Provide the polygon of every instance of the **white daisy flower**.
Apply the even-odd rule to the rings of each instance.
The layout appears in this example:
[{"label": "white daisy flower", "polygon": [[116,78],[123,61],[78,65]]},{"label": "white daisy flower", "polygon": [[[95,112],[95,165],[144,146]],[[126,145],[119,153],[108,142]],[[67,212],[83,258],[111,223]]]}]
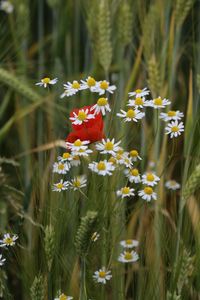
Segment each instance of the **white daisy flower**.
[{"label": "white daisy flower", "polygon": [[166,122],[174,120],[175,122],[175,120],[179,120],[184,117],[184,114],[182,112],[178,111],[169,111],[166,113],[160,113],[160,117],[159,118]]},{"label": "white daisy flower", "polygon": [[134,251],[125,251],[119,255],[118,260],[118,261],[123,263],[136,262],[139,258],[138,254]]},{"label": "white daisy flower", "polygon": [[73,114],[75,116],[71,117],[70,116],[70,120],[72,121],[72,124],[76,125],[80,125],[84,123],[84,122],[88,122],[89,119],[94,119],[95,117],[95,115],[89,113],[89,109],[88,108],[86,109],[80,109],[77,115],[74,111]]},{"label": "white daisy flower", "polygon": [[[121,155],[125,153],[125,150],[121,147],[120,146],[117,152],[117,154],[121,154]],[[127,151],[126,153],[128,153]]]},{"label": "white daisy flower", "polygon": [[130,151],[129,154],[132,160],[132,161],[136,162],[138,160],[142,160],[142,159],[139,155],[138,151],[134,149]]},{"label": "white daisy flower", "polygon": [[91,241],[94,242],[95,242],[99,239],[100,235],[99,233],[95,232],[94,232],[91,237]]},{"label": "white daisy flower", "polygon": [[177,119],[176,121],[172,121],[171,123],[168,123],[165,129],[167,131],[166,134],[170,134],[170,138],[177,137],[182,134],[180,133],[184,131],[184,127],[183,122],[178,123]]},{"label": "white daisy flower", "polygon": [[122,154],[122,156],[120,160],[119,159],[119,164],[123,165],[127,168],[132,168],[132,160],[129,156],[128,158],[128,152],[124,152],[126,153]]},{"label": "white daisy flower", "polygon": [[0,10],[1,10],[7,13],[8,14],[12,13],[14,9],[14,7],[10,1],[2,0],[0,4]]},{"label": "white daisy flower", "polygon": [[144,97],[140,97],[133,99],[129,99],[129,101],[127,105],[128,106],[139,108],[144,108],[142,107],[148,106],[148,104]]},{"label": "white daisy flower", "polygon": [[80,157],[76,155],[72,155],[72,160],[70,162],[71,166],[75,166],[76,167],[80,165],[81,164]]},{"label": "white daisy flower", "polygon": [[114,94],[112,93],[116,90],[116,86],[114,85],[110,85],[110,83],[108,81],[104,80],[103,81],[97,82],[96,89],[95,87],[95,92],[99,93],[99,95],[103,95],[106,92],[110,92],[108,93]]},{"label": "white daisy flower", "polygon": [[142,175],[142,182],[144,185],[153,186],[158,184],[158,181],[160,181],[160,178],[155,174],[151,172],[147,172],[146,174]]},{"label": "white daisy flower", "polygon": [[112,278],[111,271],[106,271],[106,268],[104,267],[103,266],[100,270],[96,271],[95,272],[93,276],[93,278],[96,282],[104,284],[106,284],[106,281],[108,281]]},{"label": "white daisy flower", "polygon": [[85,150],[89,147],[87,145],[91,142],[89,141],[82,141],[79,139],[77,139],[74,143],[66,142],[66,147],[72,151],[72,152],[76,152],[80,150],[80,149]]},{"label": "white daisy flower", "polygon": [[117,165],[117,161],[115,157],[111,156],[108,161],[109,162],[113,164],[115,167]]},{"label": "white daisy flower", "polygon": [[149,107],[152,107],[156,109],[162,108],[166,107],[166,106],[171,104],[171,102],[167,99],[165,98],[163,99],[159,96],[160,97],[147,101]]},{"label": "white daisy flower", "polygon": [[126,186],[122,188],[116,192],[117,196],[122,198],[122,199],[126,197],[134,196],[135,195],[134,193],[134,189]]},{"label": "white daisy flower", "polygon": [[131,183],[137,183],[141,182],[140,174],[139,173],[138,169],[134,168],[132,169],[127,169],[124,171],[125,175]]},{"label": "white daisy flower", "polygon": [[18,236],[16,235],[11,236],[9,233],[8,233],[4,234],[2,241],[1,239],[0,241],[0,247],[13,246],[15,245],[15,242],[18,238]]},{"label": "white daisy flower", "polygon": [[83,176],[78,176],[73,179],[70,181],[69,182],[70,188],[74,190],[75,191],[80,189],[86,186],[87,180],[85,175],[81,175]]},{"label": "white daisy flower", "polygon": [[128,240],[124,240],[120,241],[120,245],[124,247],[125,248],[133,248],[138,246],[139,244],[140,243],[136,240],[130,239],[126,239]]},{"label": "white daisy flower", "polygon": [[0,253],[0,266],[3,266],[6,260],[7,259],[2,258],[2,255]]},{"label": "white daisy flower", "polygon": [[83,80],[81,80],[81,83],[80,90],[90,89],[91,92],[95,92],[96,90],[95,91],[97,84],[96,80],[92,77],[89,76],[85,81]]},{"label": "white daisy flower", "polygon": [[68,162],[66,161],[70,162],[73,158],[72,156],[69,152],[65,152],[61,155],[63,156],[58,156],[57,159],[58,161],[63,162]]},{"label": "white daisy flower", "polygon": [[113,138],[112,140],[108,139],[107,140],[103,139],[102,138],[102,142],[95,145],[96,149],[102,154],[108,154],[115,155],[118,150],[119,150],[119,146],[118,145],[122,142],[120,141],[116,143],[115,144],[115,139]]},{"label": "white daisy flower", "polygon": [[180,189],[180,187],[181,187],[179,183],[174,180],[170,180],[165,183],[165,187],[170,190],[174,190],[173,191]]},{"label": "white daisy flower", "polygon": [[109,162],[106,160],[98,162],[93,162],[88,165],[88,168],[92,171],[98,174],[98,175],[102,175],[103,176],[107,175],[111,176],[113,171],[115,170],[115,169],[114,165],[110,162]]},{"label": "white daisy flower", "polygon": [[144,189],[139,191],[138,194],[143,199],[148,202],[150,202],[152,199],[155,200],[157,199],[157,195],[156,194],[150,186],[146,186],[148,187],[144,187]]},{"label": "white daisy flower", "polygon": [[143,118],[145,115],[145,113],[138,111],[140,110],[134,109],[136,110],[131,109],[130,108],[127,112],[123,110],[119,110],[121,111],[121,113],[117,113],[117,116],[123,118],[124,120],[124,122],[129,122],[131,121],[138,122],[138,120]]},{"label": "white daisy flower", "polygon": [[60,98],[62,98],[66,96],[68,97],[74,95],[80,90],[80,86],[81,86],[78,81],[73,80],[75,81],[71,82],[73,83],[67,82],[67,84],[63,84],[64,88],[64,90],[65,90],[63,94],[61,94]]},{"label": "white daisy flower", "polygon": [[72,300],[73,298],[74,297],[68,296],[66,296],[66,295],[62,293],[58,298],[54,298],[54,300]]},{"label": "white daisy flower", "polygon": [[150,93],[150,91],[146,88],[142,89],[143,90],[139,89],[136,89],[135,91],[127,93],[132,97],[133,96],[135,96],[137,98],[143,97],[149,95]]},{"label": "white daisy flower", "polygon": [[109,113],[111,110],[109,105],[108,100],[107,98],[99,98],[97,102],[91,109],[91,111],[94,110],[94,114],[97,114],[101,112],[103,116],[104,115],[105,115],[107,110]]},{"label": "white daisy flower", "polygon": [[67,162],[55,162],[53,165],[53,173],[64,174],[66,174],[68,172],[71,167],[71,165]]},{"label": "white daisy flower", "polygon": [[115,155],[114,157],[115,161],[112,161],[119,165],[123,165],[127,168],[131,168],[132,166],[132,160],[129,156],[129,153],[124,151],[123,150],[123,154],[121,151],[118,151]]},{"label": "white daisy flower", "polygon": [[60,182],[59,182],[55,184],[53,184],[52,192],[53,191],[60,192],[68,189],[69,183],[67,181],[63,181],[63,179],[61,179]]},{"label": "white daisy flower", "polygon": [[43,86],[44,86],[45,89],[48,85],[53,85],[57,83],[58,79],[57,78],[51,79],[47,77],[46,77],[42,79],[41,80],[41,81],[37,83],[36,84],[36,85]]},{"label": "white daisy flower", "polygon": [[88,157],[90,153],[91,154],[93,151],[92,150],[87,148],[88,149],[82,149],[81,147],[81,149],[74,151],[72,151],[72,155],[75,156],[79,156]]},{"label": "white daisy flower", "polygon": [[115,156],[110,158],[109,161],[112,161],[114,165],[115,164],[123,165],[124,161],[123,156],[123,154],[121,154],[117,153]]}]

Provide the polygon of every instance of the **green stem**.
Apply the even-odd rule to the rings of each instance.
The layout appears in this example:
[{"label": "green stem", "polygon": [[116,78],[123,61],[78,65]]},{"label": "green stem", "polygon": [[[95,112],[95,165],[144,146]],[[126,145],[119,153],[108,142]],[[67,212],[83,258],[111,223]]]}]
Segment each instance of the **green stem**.
[{"label": "green stem", "polygon": [[87,296],[86,281],[86,258],[84,257],[81,261],[81,281],[80,296],[80,300],[87,300]]}]

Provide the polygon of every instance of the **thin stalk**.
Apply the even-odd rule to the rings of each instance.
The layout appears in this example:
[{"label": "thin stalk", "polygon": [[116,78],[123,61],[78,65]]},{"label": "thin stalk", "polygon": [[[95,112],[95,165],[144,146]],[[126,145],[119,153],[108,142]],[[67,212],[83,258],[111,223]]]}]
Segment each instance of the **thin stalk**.
[{"label": "thin stalk", "polygon": [[86,281],[86,259],[85,257],[81,259],[81,280],[80,278],[81,282],[80,295],[80,300],[87,300],[87,296]]},{"label": "thin stalk", "polygon": [[[39,50],[38,54],[39,58],[38,57],[39,62],[38,67],[38,76],[40,79],[43,75],[44,71],[44,52],[43,48],[44,42],[44,4],[43,0],[39,0],[38,3],[38,38]],[[39,111],[37,117],[38,130],[37,131],[37,144],[40,145],[42,144],[43,138],[43,112],[41,111]],[[43,170],[43,155],[40,151],[38,154],[39,165],[41,170]]]},{"label": "thin stalk", "polygon": [[[160,210],[160,205],[159,196],[158,194],[158,199],[155,204],[155,218],[154,223],[155,237],[156,255],[155,253],[156,261],[155,268],[156,280],[158,280],[159,287],[158,288],[158,293],[159,293],[158,297],[162,298],[162,279],[160,275],[161,267],[161,251],[160,247],[161,243],[160,238],[160,232],[162,224],[161,225]],[[156,132],[155,140],[154,155],[154,160],[156,163],[156,170],[157,172],[158,167],[157,163],[159,158],[160,146],[160,126],[159,113],[157,109],[154,115],[154,129]]]}]

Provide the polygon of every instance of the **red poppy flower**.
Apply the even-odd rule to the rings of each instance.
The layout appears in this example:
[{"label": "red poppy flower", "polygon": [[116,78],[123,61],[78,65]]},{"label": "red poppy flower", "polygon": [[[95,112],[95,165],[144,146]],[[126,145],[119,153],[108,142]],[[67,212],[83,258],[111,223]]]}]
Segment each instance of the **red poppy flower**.
[{"label": "red poppy flower", "polygon": [[[87,122],[84,122],[80,125],[76,125],[72,124],[74,131],[71,132],[66,139],[67,142],[71,142],[72,143],[78,139],[83,140],[81,141],[88,140],[92,143],[93,142],[98,141],[105,137],[103,130],[104,125],[101,112],[97,114],[96,113],[94,119],[88,119]],[[88,113],[93,114],[94,114],[94,112],[90,110],[92,106],[87,106],[80,108],[85,110],[88,109]],[[74,112],[75,112],[77,116],[80,109],[77,109],[71,110],[70,117],[74,117],[73,111]]]}]

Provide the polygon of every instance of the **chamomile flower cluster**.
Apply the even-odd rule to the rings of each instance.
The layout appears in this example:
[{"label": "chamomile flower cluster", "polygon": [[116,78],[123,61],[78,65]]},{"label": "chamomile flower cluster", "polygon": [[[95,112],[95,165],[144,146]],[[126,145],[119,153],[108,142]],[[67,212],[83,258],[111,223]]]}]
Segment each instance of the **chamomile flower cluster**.
[{"label": "chamomile flower cluster", "polygon": [[93,77],[89,76],[84,80],[80,80],[80,82],[79,83],[76,79],[72,82],[68,82],[62,86],[64,86],[64,91],[61,95],[60,98],[64,98],[65,96],[67,97],[75,95],[78,92],[84,90],[89,90],[89,91],[94,93],[98,93],[100,96],[105,94],[106,92],[112,94],[113,94],[116,89],[116,87],[115,85],[111,85],[108,81],[104,80],[100,81],[96,81]]},{"label": "chamomile flower cluster", "polygon": [[120,113],[117,113],[117,116],[123,119],[124,122],[137,122],[143,118],[144,118],[145,114],[145,112],[141,110],[143,109],[147,106],[149,106],[148,103],[148,101],[146,101],[146,96],[148,96],[150,92],[147,88],[143,88],[145,89],[138,89],[134,91],[129,93],[129,95],[130,99],[129,99],[127,104],[128,108],[127,110],[120,110]]},{"label": "chamomile flower cluster", "polygon": [[120,262],[125,263],[136,262],[139,258],[139,257],[138,253],[134,250],[132,249],[138,247],[139,243],[137,240],[129,239],[126,240],[124,240],[120,241],[120,245],[124,248],[124,251],[119,255],[118,260]]},{"label": "chamomile flower cluster", "polygon": [[[57,157],[57,161],[53,165],[53,173],[55,173],[65,175],[69,175],[69,171],[74,167],[78,167],[81,163],[81,157],[86,157],[93,152],[92,150],[88,148],[89,141],[82,141],[79,139],[74,142],[75,143],[66,142],[66,148],[68,152],[65,152]],[[58,192],[69,190],[77,191],[87,186],[87,179],[85,175],[80,175],[74,177],[69,180],[65,180],[63,177],[59,182],[53,184],[52,190]]]},{"label": "chamomile flower cluster", "polygon": [[[74,109],[70,114],[69,120],[71,121],[73,131],[69,135],[66,140],[66,151],[57,157],[57,161],[53,164],[52,171],[54,176],[60,176],[58,180],[53,184],[52,191],[59,192],[65,191],[70,192],[80,192],[85,195],[82,191],[87,189],[89,180],[93,181],[93,178],[105,182],[102,178],[107,177],[109,182],[113,182],[109,178],[116,178],[113,186],[111,185],[114,200],[119,206],[123,202],[135,203],[136,200],[152,206],[157,198],[156,189],[161,179],[155,170],[154,165],[150,167],[147,163],[146,171],[144,171],[145,159],[140,167],[143,158],[136,147],[125,149],[123,147],[123,140],[117,139],[111,135],[107,136],[104,132],[104,128],[103,117],[111,111],[109,95],[115,91],[116,87],[105,80],[101,81],[97,81],[92,77],[89,76],[86,80],[67,82],[64,86],[64,92],[60,98],[72,96],[83,90],[88,90],[93,93],[98,93],[99,97],[96,104],[78,109]],[[180,121],[183,117],[183,113],[179,111],[162,111],[169,108],[171,104],[169,99],[158,97],[154,99],[146,99],[150,94],[149,89],[145,88],[130,92],[126,110],[121,109],[116,115],[125,122],[139,123],[145,116],[147,109],[154,109],[159,119],[167,123],[164,131],[172,137],[177,137],[184,129],[184,125]],[[120,244],[123,249],[116,260],[121,263],[133,263],[139,261],[139,256],[137,248],[139,244],[137,240],[128,239],[120,241]],[[109,264],[107,267],[103,266],[95,271],[93,275],[93,280],[97,283],[104,285],[111,280],[112,276]],[[168,180],[165,185],[167,189],[175,191],[180,188],[179,184],[172,180]],[[89,238],[91,243],[98,241],[100,234],[94,227],[94,231]],[[68,296],[62,294],[55,300],[72,299]],[[79,174],[77,169],[78,165],[89,176]],[[117,180],[119,173],[122,174],[118,183]]]},{"label": "chamomile flower cluster", "polygon": [[[75,167],[75,156],[77,159],[77,166],[80,164],[81,158],[87,158],[88,164],[88,168],[91,172],[101,176],[113,176],[117,170],[123,170],[124,176],[128,181],[126,185],[120,187],[116,191],[116,196],[122,199],[127,198],[131,198],[138,196],[147,202],[158,199],[154,190],[155,186],[159,183],[160,179],[154,172],[148,172],[141,174],[138,164],[142,159],[136,148],[126,152],[121,146],[121,141],[114,138],[105,138],[95,143],[91,150],[90,144],[94,142],[84,139],[77,139],[73,142],[66,142],[67,151],[62,156],[58,156],[57,162],[53,164],[53,172],[62,175],[69,174],[73,165]],[[95,120],[97,114],[104,115],[111,110],[107,97],[101,96],[106,92],[113,93],[116,87],[109,84],[106,80],[100,81],[96,81],[91,75],[85,80],[69,82],[64,85],[68,96],[75,94],[79,91],[88,89],[92,92],[98,92],[101,97],[98,99],[97,103],[92,106],[74,110],[70,115],[70,120],[73,126],[83,126],[87,135],[89,130],[87,126],[91,121]],[[142,89],[138,89],[129,93],[129,99],[127,105],[129,107],[127,111],[122,110],[116,115],[121,118],[126,122],[137,122],[142,119],[145,115],[144,109],[148,108],[153,108],[159,111],[172,103],[166,98],[162,99],[159,95],[156,99],[147,100],[146,97],[150,95],[150,91],[146,88]],[[177,122],[183,117],[183,113],[179,111],[160,112],[159,118],[165,122],[170,122],[165,129],[171,137],[179,135],[183,128],[182,121],[179,125]],[[58,182],[53,185],[53,191],[59,192],[70,189],[75,191],[87,187],[87,180],[85,175],[81,175],[67,180],[63,178]],[[99,160],[91,160],[90,155],[94,155],[98,153]]]},{"label": "chamomile flower cluster", "polygon": [[[127,110],[121,109],[117,116],[123,119],[124,122],[137,122],[142,119],[145,115],[144,109],[148,107],[157,110],[159,113],[161,109],[165,109],[171,105],[171,101],[169,99],[159,96],[151,100],[147,100],[146,97],[150,95],[150,91],[146,88],[142,89],[138,89],[134,91],[129,93],[129,99],[127,104],[128,108]],[[159,118],[165,122],[168,122],[165,128],[165,133],[171,137],[169,138],[176,138],[181,135],[184,130],[184,123],[179,121],[184,117],[183,113],[178,110],[177,111],[173,110],[169,110],[168,112],[160,112]]]},{"label": "chamomile flower cluster", "polygon": [[[87,179],[85,175],[80,175],[74,177],[69,180],[65,180],[64,178],[60,179],[61,180],[56,183],[54,183],[52,187],[52,191],[59,192],[70,190],[77,191],[87,186]],[[71,159],[69,162],[59,161],[54,163],[53,168],[53,172],[55,172],[55,164],[57,170],[57,164],[62,164],[63,166],[62,168],[63,172],[56,172],[59,174],[63,174],[63,175],[67,174],[71,167],[78,166],[80,163],[80,157],[78,156],[74,156],[75,155],[71,154]],[[67,168],[63,167],[67,164],[69,167]],[[74,165],[74,161],[78,161],[78,165],[76,162]],[[60,160],[60,156],[58,156],[58,160]],[[66,152],[62,155],[64,156],[66,155],[64,155]]]}]

